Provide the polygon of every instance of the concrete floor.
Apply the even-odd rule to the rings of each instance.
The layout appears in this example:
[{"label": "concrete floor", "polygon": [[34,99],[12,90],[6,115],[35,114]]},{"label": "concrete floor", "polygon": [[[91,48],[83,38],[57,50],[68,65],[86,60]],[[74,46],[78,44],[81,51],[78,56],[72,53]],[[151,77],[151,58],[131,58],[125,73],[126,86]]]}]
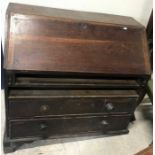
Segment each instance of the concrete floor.
[{"label": "concrete floor", "polygon": [[[133,155],[148,146],[152,141],[152,107],[150,103],[146,103],[140,105],[135,112],[136,120],[135,122],[130,124],[129,127],[129,134],[115,136],[107,137],[100,136],[94,137],[95,136],[87,137],[80,137],[63,139],[49,140],[44,140],[35,142],[30,144],[26,144],[24,145],[18,150],[13,153],[7,154],[10,155]],[[4,93],[2,90],[2,105],[1,103],[2,109],[2,134],[4,130],[4,122],[5,118],[4,111]],[[0,155],[4,155],[3,151]]]}]

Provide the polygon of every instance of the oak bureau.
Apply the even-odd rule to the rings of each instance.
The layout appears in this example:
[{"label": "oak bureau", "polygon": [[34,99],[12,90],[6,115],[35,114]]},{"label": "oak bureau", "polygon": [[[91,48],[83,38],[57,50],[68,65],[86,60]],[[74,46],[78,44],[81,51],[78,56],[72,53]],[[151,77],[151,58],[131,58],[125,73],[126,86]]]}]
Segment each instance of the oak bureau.
[{"label": "oak bureau", "polygon": [[5,71],[5,96],[6,124],[4,140],[4,151],[9,152],[13,151],[21,144],[41,139],[76,136],[88,134],[110,135],[128,133],[128,125],[133,120],[135,108],[139,105],[145,94],[146,84],[150,76],[150,65],[145,28],[131,17],[120,16],[104,14],[74,11],[26,5],[10,3],[8,7],[6,17],[5,61],[4,65]]}]

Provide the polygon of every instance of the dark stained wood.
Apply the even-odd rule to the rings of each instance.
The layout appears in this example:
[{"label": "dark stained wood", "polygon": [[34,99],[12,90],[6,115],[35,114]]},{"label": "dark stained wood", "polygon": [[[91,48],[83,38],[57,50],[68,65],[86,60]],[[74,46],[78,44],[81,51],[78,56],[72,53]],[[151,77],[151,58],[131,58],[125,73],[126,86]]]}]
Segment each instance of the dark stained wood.
[{"label": "dark stained wood", "polygon": [[150,54],[151,68],[153,72],[153,10],[152,10],[148,24],[146,29],[148,41],[148,43]]},{"label": "dark stained wood", "polygon": [[[81,94],[78,90],[76,94],[74,93],[73,95],[73,91],[72,89],[72,93],[69,91],[65,91],[66,93],[65,94],[59,90],[55,94],[57,95],[52,96],[52,90],[49,96],[50,97],[48,97],[44,95],[38,99],[38,97],[31,96],[33,95],[32,91],[30,91],[30,95],[26,96],[28,95],[22,91],[25,96],[21,97],[22,96],[15,96],[17,97],[13,98],[12,99],[10,95],[9,106],[9,115],[12,119],[28,117],[42,117],[53,116],[60,115],[58,116],[69,115],[78,115],[103,114],[128,113],[132,113],[136,107],[138,99],[138,95],[133,91],[128,91],[126,94],[125,91],[110,91],[112,90],[105,92],[104,90],[102,94],[101,95],[100,91],[95,90],[90,93],[88,90],[86,91],[83,90],[83,94]],[[45,94],[47,95],[47,90]]]},{"label": "dark stained wood", "polygon": [[20,4],[10,3],[8,7],[8,11],[12,12],[16,14],[21,13],[19,14],[28,15],[34,15],[38,16],[49,17],[53,16],[57,19],[64,19],[69,20],[69,19],[77,21],[83,21],[99,22],[104,22],[110,24],[124,25],[126,24],[132,27],[132,26],[135,27],[140,26],[138,27],[143,27],[142,25],[137,22],[132,18],[131,17],[119,16],[114,15],[97,13],[87,12],[76,11],[59,9],[54,8],[42,7],[38,6],[26,5]]},{"label": "dark stained wood", "polygon": [[153,36],[153,10],[152,10],[148,23],[146,30],[148,38],[149,39],[154,39],[152,38]]},{"label": "dark stained wood", "polygon": [[[99,15],[104,17],[102,22],[102,19],[99,23],[93,22],[87,23],[87,21],[82,18],[80,22],[77,18],[85,13],[76,12],[75,19],[58,18],[54,13],[56,9],[52,10],[53,14],[49,16],[36,16],[32,11],[32,15],[21,13],[28,8],[23,6],[23,11],[14,9],[20,7],[20,5],[15,7],[12,3],[8,9],[8,13],[11,17],[10,18],[9,40],[6,60],[5,63],[5,68],[11,70],[41,71],[64,72],[94,73],[115,74],[123,74],[146,75],[150,74],[150,69],[147,45],[144,27],[133,20],[134,26],[125,26],[122,23],[109,25],[108,21],[104,20],[104,18],[108,18],[111,22],[114,16]],[[122,21],[126,18],[126,25],[131,22],[129,17],[122,17]]]},{"label": "dark stained wood", "polygon": [[146,85],[151,73],[145,28],[140,24],[130,17],[75,11],[25,5],[24,4],[9,4],[6,16],[6,23],[5,56],[4,62],[5,74],[5,96],[6,118],[6,128],[4,142],[4,152],[10,152],[15,151],[17,147],[27,142],[31,142],[38,139],[49,138],[70,137],[74,135],[99,133],[108,135],[115,134],[123,134],[128,132],[127,128],[129,123],[133,119],[135,108],[139,105],[145,94],[146,90]]},{"label": "dark stained wood", "polygon": [[138,96],[135,91],[131,90],[126,91],[124,90],[105,90],[107,91],[99,90],[35,90],[29,90],[13,89],[15,90],[10,90],[8,98],[11,99],[15,99],[22,98],[20,99],[31,98],[66,98],[64,97],[71,98],[75,97],[80,98],[92,98],[109,97],[138,97]]},{"label": "dark stained wood", "polygon": [[78,117],[72,118],[68,117],[62,118],[53,118],[48,120],[46,119],[29,120],[17,121],[11,121],[10,124],[11,131],[10,133],[10,137],[15,138],[25,137],[42,136],[52,136],[61,135],[67,133],[73,134],[87,132],[91,132],[102,131],[103,133],[121,130],[126,129],[128,125],[130,118],[129,114],[122,117],[115,115],[117,116],[109,116],[111,117],[103,116],[98,116]]},{"label": "dark stained wood", "polygon": [[59,77],[55,78],[45,77],[41,77],[37,78],[32,76],[24,77],[25,76],[21,77],[16,76],[14,81],[9,81],[9,83],[8,83],[10,87],[19,88],[25,87],[32,88],[38,87],[36,88],[45,88],[43,87],[55,89],[61,88],[70,89],[68,88],[85,89],[90,89],[92,88],[97,89],[116,88],[117,90],[118,86],[120,88],[137,88],[141,85],[135,80],[131,80],[111,79],[105,79],[101,78],[95,79],[90,78],[92,79],[86,78],[88,79],[80,78],[65,78]]}]

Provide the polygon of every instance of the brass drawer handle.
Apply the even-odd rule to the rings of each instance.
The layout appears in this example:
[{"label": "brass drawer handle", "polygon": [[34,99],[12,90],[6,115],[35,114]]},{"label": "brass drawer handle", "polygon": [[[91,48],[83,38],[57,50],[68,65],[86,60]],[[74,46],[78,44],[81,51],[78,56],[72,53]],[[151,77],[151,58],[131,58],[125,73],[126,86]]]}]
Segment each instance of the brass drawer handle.
[{"label": "brass drawer handle", "polygon": [[43,112],[47,112],[49,110],[49,106],[47,105],[43,105],[40,107],[40,111]]},{"label": "brass drawer handle", "polygon": [[114,105],[111,103],[106,103],[105,106],[108,111],[110,111],[114,110]]},{"label": "brass drawer handle", "polygon": [[47,124],[43,123],[41,123],[40,126],[40,130],[46,130],[48,128]]},{"label": "brass drawer handle", "polygon": [[109,125],[108,121],[106,120],[102,120],[101,124],[104,125]]}]

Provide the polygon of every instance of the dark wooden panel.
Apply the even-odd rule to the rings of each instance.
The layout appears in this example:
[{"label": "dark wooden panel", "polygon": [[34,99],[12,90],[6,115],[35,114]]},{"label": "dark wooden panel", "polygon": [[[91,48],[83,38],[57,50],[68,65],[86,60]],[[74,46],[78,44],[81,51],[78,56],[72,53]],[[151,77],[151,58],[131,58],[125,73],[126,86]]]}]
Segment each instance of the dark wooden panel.
[{"label": "dark wooden panel", "polygon": [[110,97],[138,97],[136,91],[132,90],[41,90],[35,89],[31,90],[27,89],[14,89],[9,91],[9,96],[7,97],[11,100],[12,99],[17,99],[34,98],[38,99],[41,98],[75,98],[73,97],[82,98],[93,98]]},{"label": "dark wooden panel", "polygon": [[99,90],[20,90],[16,89],[18,90],[11,90],[9,96],[9,113],[11,118],[31,117],[35,117],[51,115],[73,115],[77,114],[106,113],[132,113],[136,107],[139,96],[138,95],[134,90]]},{"label": "dark wooden panel", "polygon": [[56,72],[95,73],[114,74],[121,74],[146,75],[150,74],[150,69],[148,52],[146,39],[145,32],[144,28],[138,26],[133,27],[121,25],[109,25],[105,22],[96,23],[91,22],[91,23],[84,21],[68,20],[56,18],[53,16],[50,18],[42,16],[28,15],[13,14],[11,17],[10,34],[10,39],[8,45],[8,52],[5,63],[5,68],[7,69],[31,71],[51,71]]},{"label": "dark wooden panel", "polygon": [[[70,42],[74,42],[83,43],[84,41],[97,42],[97,41],[102,43],[103,40],[108,41],[129,41],[130,43],[136,41],[135,43],[139,41],[140,41],[139,38],[142,34],[143,30],[143,28],[133,27],[124,27],[120,25],[104,25],[104,23],[87,23],[73,20],[73,21],[66,20],[60,19],[55,19],[51,18],[51,19],[39,16],[40,17],[38,17],[31,15],[27,15],[22,16],[18,15],[14,15],[11,20],[12,22],[11,24],[15,26],[13,30],[13,34],[17,36],[14,36],[21,40],[26,40],[30,38],[30,36],[32,40],[37,39],[46,39],[50,40],[55,39],[75,39]],[[41,38],[38,37],[43,37]]]},{"label": "dark wooden panel", "polygon": [[71,117],[47,119],[35,120],[15,121],[11,121],[10,124],[11,133],[10,134],[11,138],[29,137],[40,136],[54,136],[58,135],[60,136],[67,133],[72,134],[90,132],[102,131],[103,133],[107,133],[111,131],[117,131],[126,129],[130,119],[130,116],[108,116],[110,117],[105,116],[101,116],[97,117],[98,116],[91,116],[87,117],[75,117],[73,118]]},{"label": "dark wooden panel", "polygon": [[11,119],[17,118],[32,117],[41,117],[57,115],[68,115],[95,114],[101,114],[105,113],[109,114],[114,113],[133,113],[134,109],[135,109],[137,104],[138,98],[132,97],[134,98],[128,97],[116,97],[110,98],[106,97],[96,98],[88,98],[66,97],[62,98],[44,99],[22,99],[10,101],[9,106],[9,115]]},{"label": "dark wooden panel", "polygon": [[66,19],[83,21],[100,22],[98,23],[103,22],[111,24],[124,25],[128,25],[132,27],[143,27],[142,25],[132,18],[130,17],[114,15],[98,13],[85,12],[79,11],[67,10],[52,8],[36,6],[19,4],[10,3],[7,10],[8,14],[13,13],[17,14],[30,15],[34,15],[48,17],[54,17],[57,19]]},{"label": "dark wooden panel", "polygon": [[[46,39],[40,40],[30,40],[32,39],[24,41],[18,40],[17,39],[14,45],[14,51],[11,53],[14,54],[9,64],[11,65],[12,69],[19,70],[34,70],[49,71],[62,72],[60,71],[69,72],[74,72],[97,73],[103,73],[108,74],[112,73],[115,74],[121,72],[121,74],[143,74],[146,70],[144,62],[144,55],[137,51],[141,51],[140,46],[135,43],[133,44],[112,42],[106,41],[100,44],[93,42],[88,42],[86,41],[82,43],[71,42],[67,40],[63,41],[63,39],[53,40],[48,43]],[[136,56],[134,55],[136,50]]]},{"label": "dark wooden panel", "polygon": [[31,75],[27,76],[26,75],[18,76],[19,75],[15,76],[14,80],[10,81],[8,81],[9,86],[12,87],[25,87],[34,88],[34,87],[38,88],[42,87],[41,88],[47,87],[45,88],[53,88],[51,89],[58,88],[65,88],[63,89],[72,88],[83,88],[88,89],[93,88],[95,89],[100,88],[104,89],[105,88],[117,88],[115,89],[122,88],[137,88],[140,86],[138,82],[135,80],[115,79],[105,78],[107,79],[100,78],[96,79],[90,78],[71,78],[57,77],[57,78],[52,76],[46,77],[45,74],[42,78],[41,75],[35,76]]}]

